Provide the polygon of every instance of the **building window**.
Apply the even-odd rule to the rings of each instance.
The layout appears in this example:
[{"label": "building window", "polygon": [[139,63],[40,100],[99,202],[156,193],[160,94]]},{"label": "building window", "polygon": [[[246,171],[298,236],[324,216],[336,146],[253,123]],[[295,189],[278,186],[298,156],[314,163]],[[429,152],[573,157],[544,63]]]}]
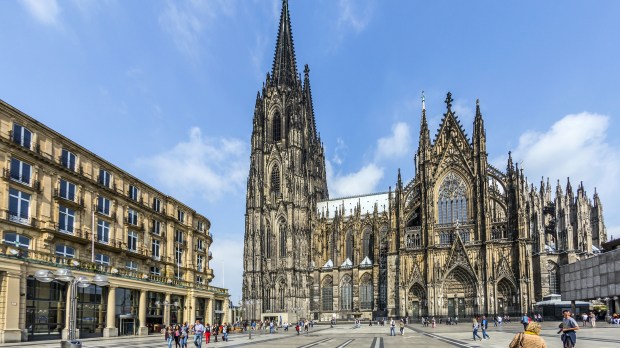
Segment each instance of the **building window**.
[{"label": "building window", "polygon": [[11,158],[10,177],[13,180],[30,186],[31,175],[32,169],[31,165],[15,158]]},{"label": "building window", "polygon": [[197,230],[201,232],[204,232],[205,231],[205,227],[204,222],[199,220],[198,222],[197,220]]},{"label": "building window", "polygon": [[352,308],[352,285],[350,279],[346,278],[343,282],[342,286],[341,287],[341,292],[340,296],[341,307],[342,310],[351,310]]},{"label": "building window", "polygon": [[57,244],[55,250],[55,254],[62,257],[67,258],[74,258],[75,256],[75,249],[72,247],[68,246],[64,244]]},{"label": "building window", "polygon": [[284,222],[281,222],[279,228],[280,242],[279,240],[280,253],[280,257],[286,257],[286,226]]},{"label": "building window", "polygon": [[101,169],[99,171],[99,175],[98,182],[102,185],[109,188],[110,186],[111,179],[111,175],[107,170]]},{"label": "building window", "polygon": [[267,258],[271,258],[272,248],[272,239],[271,234],[269,230],[269,228],[267,228],[265,238],[265,257]]},{"label": "building window", "polygon": [[360,286],[360,309],[363,310],[372,310],[373,308],[373,286],[370,280],[365,280]]},{"label": "building window", "polygon": [[74,210],[63,206],[59,206],[59,231],[71,234],[74,232],[75,212]]},{"label": "building window", "polygon": [[153,203],[152,207],[154,211],[159,212],[160,212],[161,208],[161,201],[157,198],[153,198]]},{"label": "building window", "polygon": [[449,173],[440,186],[437,205],[438,207],[438,224],[452,224],[458,221],[463,223],[467,221],[467,188],[464,182],[460,177],[453,173]]},{"label": "building window", "polygon": [[332,281],[330,277],[329,277],[324,280],[321,290],[322,300],[322,309],[325,311],[331,311],[333,308],[333,292]]},{"label": "building window", "polygon": [[139,192],[138,188],[132,185],[129,185],[129,198],[135,201],[138,201],[139,193]]},{"label": "building window", "polygon": [[374,248],[373,243],[373,235],[370,229],[366,228],[364,231],[363,235],[362,246],[362,252],[364,257],[368,257],[372,259],[373,257],[373,252]]},{"label": "building window", "polygon": [[151,232],[155,234],[159,235],[161,231],[161,222],[157,220],[153,219],[152,221],[152,225]]},{"label": "building window", "polygon": [[183,280],[184,278],[184,273],[179,271],[175,271],[174,274],[175,279],[179,280]]},{"label": "building window", "polygon": [[101,254],[97,253],[95,256],[95,263],[97,263],[103,265],[110,265],[110,258],[109,256],[105,254]]},{"label": "building window", "polygon": [[351,260],[349,261],[354,262],[353,257],[353,233],[350,229],[347,233],[346,237],[345,248],[345,258]]},{"label": "building window", "polygon": [[30,220],[29,217],[29,211],[30,201],[31,195],[27,193],[11,188],[9,190],[9,220],[15,222],[23,224],[28,224]]},{"label": "building window", "polygon": [[278,310],[283,311],[285,310],[285,284],[283,283],[281,283],[278,290]]},{"label": "building window", "polygon": [[178,243],[183,243],[184,238],[183,237],[183,232],[179,230],[176,230],[175,233],[175,242]]},{"label": "building window", "polygon": [[179,222],[184,223],[185,219],[185,212],[183,210],[177,209],[177,214],[178,220]]},{"label": "building window", "polygon": [[281,117],[279,112],[276,112],[273,119],[272,127],[273,141],[276,142],[280,141],[282,138],[282,122]]},{"label": "building window", "polygon": [[76,155],[69,151],[65,149],[62,149],[61,158],[61,165],[66,168],[71,169],[69,170],[75,171],[76,165]]},{"label": "building window", "polygon": [[132,225],[137,226],[138,224],[138,214],[135,210],[131,209],[128,209],[127,222]]},{"label": "building window", "polygon": [[203,255],[197,255],[196,261],[197,271],[199,272],[203,272],[203,263],[204,259]]},{"label": "building window", "polygon": [[20,248],[28,249],[30,244],[30,238],[13,232],[5,232],[4,234],[4,238],[3,243],[15,246],[15,247]]},{"label": "building window", "polygon": [[440,245],[447,246],[445,245],[450,245],[452,242],[452,234],[448,231],[443,231],[439,233],[440,237]]},{"label": "building window", "polygon": [[160,241],[156,239],[152,240],[152,251],[151,249],[152,256],[154,259],[159,260],[160,258]]},{"label": "building window", "polygon": [[125,264],[125,268],[131,271],[136,271],[138,270],[138,266],[137,262],[131,260],[127,260]]},{"label": "building window", "polygon": [[159,267],[151,266],[149,270],[149,272],[150,274],[159,276],[161,275],[161,271]]},{"label": "building window", "polygon": [[274,166],[271,173],[271,188],[272,192],[278,194],[281,192],[280,187],[280,172],[278,167]]},{"label": "building window", "polygon": [[13,128],[13,135],[12,133],[13,141],[17,144],[18,144],[23,147],[30,149],[31,147],[31,143],[32,135],[31,131],[24,127],[16,123],[14,123]]},{"label": "building window", "polygon": [[99,196],[98,199],[97,212],[110,216],[110,200],[102,196]]},{"label": "building window", "polygon": [[553,264],[549,263],[548,265],[549,271],[548,275],[549,285],[549,292],[552,294],[561,294],[560,282],[560,278],[558,274],[558,267]]},{"label": "building window", "polygon": [[200,275],[196,275],[196,283],[199,284],[204,284],[204,280],[202,276]]},{"label": "building window", "polygon": [[63,179],[61,179],[60,182],[60,187],[59,194],[61,198],[72,201],[76,201],[75,200],[76,185],[70,182]]},{"label": "building window", "polygon": [[97,230],[97,240],[102,243],[109,243],[109,236],[110,224],[106,221],[98,219]]},{"label": "building window", "polygon": [[200,239],[197,240],[196,250],[199,251],[204,251],[204,240]]},{"label": "building window", "polygon": [[181,265],[182,263],[182,256],[183,250],[181,246],[176,246],[175,249],[175,262],[177,265]]},{"label": "building window", "polygon": [[128,250],[130,251],[135,252],[137,251],[138,239],[138,235],[137,233],[133,231],[129,231],[127,235],[127,242]]}]

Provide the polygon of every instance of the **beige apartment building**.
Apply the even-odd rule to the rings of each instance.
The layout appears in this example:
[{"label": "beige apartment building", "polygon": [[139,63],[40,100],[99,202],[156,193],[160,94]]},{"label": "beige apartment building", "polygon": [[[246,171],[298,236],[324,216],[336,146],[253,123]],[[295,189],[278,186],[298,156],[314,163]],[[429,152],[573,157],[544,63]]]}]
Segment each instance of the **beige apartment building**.
[{"label": "beige apartment building", "polygon": [[0,158],[2,162],[2,178],[0,182],[0,343],[66,337],[69,319],[68,281],[41,282],[33,276],[39,270],[70,269],[76,277],[92,278],[98,274],[106,275],[110,281],[108,286],[91,285],[77,288],[76,326],[80,338],[97,336],[144,335],[160,331],[162,325],[199,319],[209,323],[226,321],[229,296],[227,289],[210,286],[214,271],[210,267],[212,237],[210,233],[210,221],[190,207],[148,185],[29,116],[0,100]]}]

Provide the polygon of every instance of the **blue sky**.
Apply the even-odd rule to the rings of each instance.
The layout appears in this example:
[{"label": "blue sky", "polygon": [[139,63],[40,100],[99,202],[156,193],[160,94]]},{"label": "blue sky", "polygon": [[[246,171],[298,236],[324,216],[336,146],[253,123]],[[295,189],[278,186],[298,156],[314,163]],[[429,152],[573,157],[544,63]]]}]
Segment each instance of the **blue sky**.
[{"label": "blue sky", "polygon": [[[574,188],[582,179],[590,198],[596,186],[604,206],[608,234],[620,237],[620,139],[619,90],[620,72],[619,23],[620,3],[615,1],[503,1],[291,0],[289,6],[298,65],[309,64],[317,126],[326,148],[330,197],[384,191],[394,184],[398,167],[407,182],[413,177],[413,155],[417,147],[422,89],[425,93],[431,131],[435,132],[445,108],[445,93],[453,92],[453,108],[471,137],[475,100],[479,97],[487,133],[489,158],[495,166],[504,170],[508,150],[522,166],[527,177],[537,185],[542,175],[565,185],[569,175]],[[246,183],[252,118],[256,94],[271,69],[280,10],[281,0],[141,1],[32,0],[0,2],[0,98],[160,190],[178,198],[211,219],[214,238],[212,267],[217,275],[212,285],[229,287],[235,303],[240,297]]]}]

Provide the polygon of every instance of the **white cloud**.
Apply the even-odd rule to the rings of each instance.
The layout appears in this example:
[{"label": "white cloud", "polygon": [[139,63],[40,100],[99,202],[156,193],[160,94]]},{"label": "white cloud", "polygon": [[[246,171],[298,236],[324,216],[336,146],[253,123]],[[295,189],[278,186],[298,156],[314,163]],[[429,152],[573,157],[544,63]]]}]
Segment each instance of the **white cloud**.
[{"label": "white cloud", "polygon": [[388,159],[398,158],[412,153],[411,149],[411,135],[409,126],[403,122],[398,122],[392,126],[392,134],[388,137],[384,137],[377,140],[377,150],[375,154],[375,159],[376,161]]},{"label": "white cloud", "polygon": [[53,25],[57,24],[58,18],[60,16],[61,10],[56,0],[21,0],[22,3],[34,18],[46,25]]},{"label": "white cloud", "polygon": [[337,138],[336,142],[336,146],[334,150],[334,154],[332,158],[332,160],[335,164],[340,165],[343,163],[343,158],[345,157],[347,148],[346,144],[342,138]]},{"label": "white cloud", "polygon": [[[514,162],[520,163],[527,177],[536,184],[541,177],[549,177],[552,183],[559,179],[564,189],[566,184],[566,178],[570,177],[574,190],[581,180],[591,198],[595,186],[604,207],[606,223],[610,226],[618,226],[618,219],[614,214],[610,215],[610,211],[614,211],[616,207],[620,206],[620,186],[617,179],[620,174],[620,149],[613,147],[607,140],[607,134],[610,120],[609,116],[586,112],[576,114],[570,114],[553,124],[550,129],[544,132],[534,131],[529,131],[520,136],[518,148],[512,154]],[[506,155],[493,161],[498,168],[504,169],[506,165]],[[611,227],[609,231],[619,231],[620,227]]]},{"label": "white cloud", "polygon": [[182,2],[168,1],[167,5],[160,15],[159,20],[160,26],[171,35],[178,49],[193,58],[198,56],[197,50],[201,47],[200,42],[204,30],[208,23],[221,15],[230,16],[235,12],[235,2],[222,0],[216,1],[206,1],[193,0]]},{"label": "white cloud", "polygon": [[338,26],[342,28],[351,28],[357,33],[359,33],[365,29],[370,21],[371,17],[372,17],[373,1],[363,1],[343,0],[339,0],[340,16],[338,19]]},{"label": "white cloud", "polygon": [[365,166],[358,171],[353,173],[342,175],[339,173],[335,173],[331,163],[327,161],[326,165],[329,189],[330,195],[332,198],[365,194],[375,192],[377,185],[382,178],[384,173],[384,169],[372,163]]},{"label": "white cloud", "polygon": [[169,150],[149,158],[138,159],[137,165],[154,173],[155,178],[172,196],[187,197],[199,196],[211,202],[215,202],[225,194],[244,192],[248,170],[248,153],[247,144],[237,139],[217,139],[203,138],[200,128],[195,127],[190,130],[189,139],[179,143]]}]

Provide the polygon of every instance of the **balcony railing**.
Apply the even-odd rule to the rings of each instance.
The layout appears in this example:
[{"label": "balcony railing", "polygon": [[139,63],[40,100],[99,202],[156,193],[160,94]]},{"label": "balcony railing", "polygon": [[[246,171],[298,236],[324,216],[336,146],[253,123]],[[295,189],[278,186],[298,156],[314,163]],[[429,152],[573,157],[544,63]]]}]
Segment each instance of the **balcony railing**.
[{"label": "balcony railing", "polygon": [[33,227],[37,227],[37,222],[35,218],[33,218],[27,213],[20,213],[12,211],[6,210],[4,212],[4,216],[5,220],[16,223],[24,225],[28,225]]}]

